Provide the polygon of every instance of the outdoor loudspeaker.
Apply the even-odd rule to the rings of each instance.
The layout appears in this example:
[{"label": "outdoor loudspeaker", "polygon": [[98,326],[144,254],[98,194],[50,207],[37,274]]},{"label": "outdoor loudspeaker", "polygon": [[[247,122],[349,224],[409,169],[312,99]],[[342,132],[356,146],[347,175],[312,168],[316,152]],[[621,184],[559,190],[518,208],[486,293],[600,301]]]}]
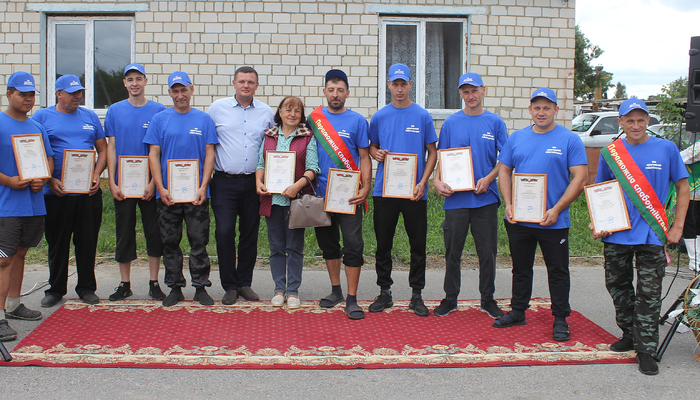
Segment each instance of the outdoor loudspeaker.
[{"label": "outdoor loudspeaker", "polygon": [[689,52],[690,58],[688,81],[688,99],[685,116],[686,122],[686,130],[690,132],[700,132],[700,36],[691,37],[691,44]]}]

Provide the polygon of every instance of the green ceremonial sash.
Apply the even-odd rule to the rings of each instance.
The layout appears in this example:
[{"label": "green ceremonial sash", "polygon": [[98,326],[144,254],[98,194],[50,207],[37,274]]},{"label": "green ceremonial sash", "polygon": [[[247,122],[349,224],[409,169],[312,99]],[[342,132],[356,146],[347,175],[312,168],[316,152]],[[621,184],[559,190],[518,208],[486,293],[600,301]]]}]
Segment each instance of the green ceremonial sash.
[{"label": "green ceremonial sash", "polygon": [[669,228],[666,214],[663,206],[648,180],[634,161],[622,142],[621,138],[601,149],[601,153],[610,168],[625,192],[644,219],[650,226],[661,240],[662,244],[666,245],[666,236]]}]

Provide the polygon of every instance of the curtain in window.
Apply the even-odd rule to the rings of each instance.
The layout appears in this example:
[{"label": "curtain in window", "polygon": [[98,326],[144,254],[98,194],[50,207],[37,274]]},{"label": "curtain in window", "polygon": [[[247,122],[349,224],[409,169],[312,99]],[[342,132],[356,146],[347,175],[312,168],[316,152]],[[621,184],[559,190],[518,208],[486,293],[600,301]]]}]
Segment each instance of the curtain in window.
[{"label": "curtain in window", "polygon": [[431,109],[442,109],[446,108],[445,101],[445,51],[442,24],[438,23],[428,23],[426,27],[426,108]]},{"label": "curtain in window", "polygon": [[[411,70],[411,77],[414,81],[414,85],[410,92],[410,98],[416,102],[416,91],[415,84],[416,70],[417,48],[416,35],[417,37],[417,26],[413,25],[386,25],[386,71],[384,71],[384,77],[388,77],[388,70],[390,66],[397,63],[401,63],[407,65]],[[386,95],[386,104],[391,103],[391,93],[387,88]],[[381,83],[382,77],[379,78]]]}]

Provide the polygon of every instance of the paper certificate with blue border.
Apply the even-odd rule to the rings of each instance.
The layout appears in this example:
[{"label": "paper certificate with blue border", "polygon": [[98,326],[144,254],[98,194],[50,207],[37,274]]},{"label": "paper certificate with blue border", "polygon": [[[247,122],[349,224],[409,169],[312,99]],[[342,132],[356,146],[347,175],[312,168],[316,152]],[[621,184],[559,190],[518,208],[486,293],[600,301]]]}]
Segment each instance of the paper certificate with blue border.
[{"label": "paper certificate with blue border", "polygon": [[360,183],[360,172],[342,169],[329,168],[327,186],[325,201],[324,211],[334,213],[355,214],[356,204],[349,204],[349,199],[356,196],[358,192]]},{"label": "paper certificate with blue border", "polygon": [[174,203],[190,203],[195,201],[197,196],[196,192],[199,187],[199,159],[177,159],[175,160],[168,160],[167,166],[168,184],[168,190]]},{"label": "paper certificate with blue border", "polygon": [[547,188],[547,178],[546,174],[524,174],[514,173],[512,179],[513,183],[512,194],[513,201],[512,208],[514,221],[519,222],[541,223],[546,210]]},{"label": "paper certificate with blue border", "polygon": [[88,193],[92,184],[92,180],[95,164],[96,150],[83,150],[65,149],[64,153],[62,175],[61,181],[64,188],[64,192],[69,193]]},{"label": "paper certificate with blue border", "polygon": [[15,158],[17,164],[19,176],[21,180],[36,179],[45,179],[51,177],[48,165],[48,162],[43,141],[41,134],[28,134],[24,135],[13,135],[11,136]]},{"label": "paper certificate with blue border", "polygon": [[405,198],[412,199],[416,182],[417,158],[417,154],[393,153],[386,153],[384,160],[383,197]]},{"label": "paper certificate with blue border", "polygon": [[596,184],[585,186],[585,193],[594,234],[603,231],[614,232],[631,229],[631,225],[627,208],[622,189],[617,179]]},{"label": "paper certificate with blue border", "polygon": [[439,150],[441,171],[441,180],[446,184],[454,191],[471,191],[475,190],[472,156],[470,147],[458,148]]},{"label": "paper certificate with blue border", "polygon": [[143,198],[146,187],[149,182],[149,163],[148,156],[119,156],[119,187],[126,198]]}]

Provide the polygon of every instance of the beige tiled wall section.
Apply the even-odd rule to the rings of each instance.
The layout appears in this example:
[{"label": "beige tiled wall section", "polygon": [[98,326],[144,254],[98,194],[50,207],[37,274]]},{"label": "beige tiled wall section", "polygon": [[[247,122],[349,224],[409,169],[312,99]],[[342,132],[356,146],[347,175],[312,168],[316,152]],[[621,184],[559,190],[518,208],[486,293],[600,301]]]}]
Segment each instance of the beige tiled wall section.
[{"label": "beige tiled wall section", "polygon": [[[172,104],[166,90],[167,76],[171,71],[182,70],[190,74],[196,86],[195,106],[204,110],[213,100],[234,94],[230,83],[234,70],[241,65],[253,65],[262,76],[258,97],[274,107],[284,95],[301,96],[309,109],[321,103],[322,76],[330,68],[341,68],[349,74],[352,92],[348,105],[369,118],[377,109],[377,83],[379,36],[378,15],[365,13],[366,4],[457,7],[470,6],[485,8],[486,15],[473,15],[470,35],[471,71],[480,73],[488,87],[486,107],[504,118],[510,131],[529,125],[527,107],[532,90],[546,85],[557,92],[561,109],[559,121],[569,125],[573,105],[574,33],[575,0],[335,0],[161,1],[119,0],[118,4],[143,3],[148,4],[148,11],[136,13],[136,61],[145,65],[151,79],[146,91],[150,97],[167,105]],[[13,71],[26,70],[40,77],[40,13],[26,11],[26,5],[43,1],[0,1],[0,85]],[[106,1],[90,0],[54,1],[50,3],[104,4]]]}]

